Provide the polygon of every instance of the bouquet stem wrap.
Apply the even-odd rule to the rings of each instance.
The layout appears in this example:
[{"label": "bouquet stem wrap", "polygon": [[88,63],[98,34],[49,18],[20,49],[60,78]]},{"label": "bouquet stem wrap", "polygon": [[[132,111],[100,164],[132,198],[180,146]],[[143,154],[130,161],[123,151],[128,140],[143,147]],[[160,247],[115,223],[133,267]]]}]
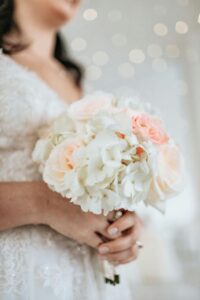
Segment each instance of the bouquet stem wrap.
[{"label": "bouquet stem wrap", "polygon": [[[120,275],[118,274],[117,273],[115,266],[113,264],[106,260],[104,260],[102,264],[104,277],[105,279],[105,283],[111,284],[112,285],[116,285],[120,283]],[[114,217],[113,218],[113,222],[122,216],[122,212],[120,211],[115,211]]]}]

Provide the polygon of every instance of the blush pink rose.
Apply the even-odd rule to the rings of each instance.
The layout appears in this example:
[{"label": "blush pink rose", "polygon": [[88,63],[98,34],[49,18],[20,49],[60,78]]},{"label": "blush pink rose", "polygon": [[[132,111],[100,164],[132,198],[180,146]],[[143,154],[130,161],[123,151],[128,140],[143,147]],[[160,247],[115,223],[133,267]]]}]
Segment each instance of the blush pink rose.
[{"label": "blush pink rose", "polygon": [[132,131],[137,137],[143,141],[151,140],[154,144],[161,145],[166,144],[169,140],[169,138],[164,129],[161,120],[155,117],[150,116],[146,114],[139,114],[141,115],[136,115],[132,117],[132,121],[131,125],[132,127]]}]

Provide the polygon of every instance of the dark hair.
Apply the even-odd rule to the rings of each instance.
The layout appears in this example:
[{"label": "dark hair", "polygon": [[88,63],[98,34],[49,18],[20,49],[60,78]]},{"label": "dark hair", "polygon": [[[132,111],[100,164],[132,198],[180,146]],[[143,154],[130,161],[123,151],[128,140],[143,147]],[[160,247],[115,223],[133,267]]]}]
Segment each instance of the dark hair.
[{"label": "dark hair", "polygon": [[[14,13],[14,0],[0,0],[0,48],[3,48],[3,53],[7,54],[11,54],[20,51],[24,49],[28,46],[26,42],[20,42],[20,37],[21,31],[19,27],[15,22],[13,17]],[[69,56],[65,45],[62,38],[61,34],[58,32],[56,35],[56,41],[55,45],[54,56],[59,62],[63,64],[66,69],[71,73],[77,86],[81,88],[82,81],[83,77],[83,71],[82,67],[73,61]],[[5,38],[9,32],[13,31],[17,33],[19,37],[19,41],[16,43],[7,42]]]}]

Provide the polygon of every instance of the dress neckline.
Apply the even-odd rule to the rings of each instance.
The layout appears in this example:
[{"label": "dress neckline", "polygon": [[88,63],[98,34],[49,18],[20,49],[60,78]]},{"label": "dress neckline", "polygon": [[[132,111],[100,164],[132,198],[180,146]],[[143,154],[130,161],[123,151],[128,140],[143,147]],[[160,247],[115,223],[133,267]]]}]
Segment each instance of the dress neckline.
[{"label": "dress neckline", "polygon": [[0,55],[1,56],[8,60],[10,63],[21,71],[27,74],[31,77],[32,77],[50,93],[55,97],[60,104],[64,106],[68,106],[70,104],[65,101],[67,100],[62,99],[59,94],[44,81],[35,71],[29,68],[28,67],[21,64],[16,61],[8,55],[4,54],[1,50]]}]

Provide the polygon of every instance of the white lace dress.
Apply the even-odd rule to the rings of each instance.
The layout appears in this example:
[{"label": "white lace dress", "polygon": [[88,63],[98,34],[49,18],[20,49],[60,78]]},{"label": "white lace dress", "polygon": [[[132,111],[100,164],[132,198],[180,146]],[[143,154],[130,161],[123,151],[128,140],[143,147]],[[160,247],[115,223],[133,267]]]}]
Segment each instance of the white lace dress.
[{"label": "white lace dress", "polygon": [[[94,252],[89,247],[79,245],[75,242],[57,233],[46,226],[26,226],[6,231],[0,233],[0,300],[78,300],[133,299],[129,294],[130,290],[123,276],[124,281],[119,287],[111,287],[104,284],[102,276],[98,270],[98,261]],[[67,107],[53,90],[48,87],[37,75],[16,63],[12,59],[1,53],[0,58],[0,181],[32,181],[41,179],[36,166],[31,159],[32,150],[37,138],[37,132],[39,127],[49,122],[63,111]]]}]

